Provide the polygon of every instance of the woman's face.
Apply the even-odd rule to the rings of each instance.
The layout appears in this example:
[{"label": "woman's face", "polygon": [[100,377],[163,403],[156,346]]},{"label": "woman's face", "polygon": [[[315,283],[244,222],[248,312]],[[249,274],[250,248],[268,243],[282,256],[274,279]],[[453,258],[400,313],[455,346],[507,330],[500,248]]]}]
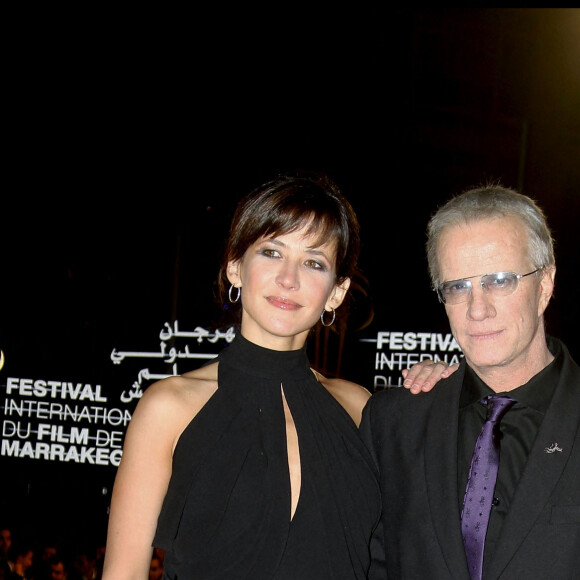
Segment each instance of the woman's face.
[{"label": "woman's face", "polygon": [[228,278],[231,283],[241,288],[242,316],[241,332],[244,337],[259,345],[276,350],[296,350],[303,346],[310,330],[316,323],[324,309],[337,308],[342,302],[351,281],[347,278],[340,286],[336,285],[336,272],[335,268],[336,242],[332,240],[314,247],[316,236],[307,236],[307,225],[291,233],[260,239],[249,247],[242,259],[228,264]]}]

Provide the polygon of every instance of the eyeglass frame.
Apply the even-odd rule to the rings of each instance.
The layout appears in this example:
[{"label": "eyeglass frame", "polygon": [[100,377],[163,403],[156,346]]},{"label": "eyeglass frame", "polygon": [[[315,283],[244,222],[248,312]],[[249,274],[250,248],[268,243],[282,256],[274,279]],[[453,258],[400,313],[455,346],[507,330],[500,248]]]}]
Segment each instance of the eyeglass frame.
[{"label": "eyeglass frame", "polygon": [[[446,302],[441,291],[444,284],[462,281],[462,280],[469,281],[475,278],[480,278],[480,286],[486,291],[486,287],[482,282],[483,278],[487,276],[496,276],[500,274],[512,274],[516,276],[517,282],[513,292],[504,296],[508,296],[516,292],[517,288],[518,288],[520,279],[532,275],[546,268],[543,266],[525,274],[518,274],[514,272],[506,271],[501,271],[479,275],[472,276],[443,282],[433,289],[437,294],[440,303],[446,304]],[[473,289],[473,282],[468,282],[471,284],[470,291],[468,298],[464,301],[454,303],[451,305],[461,304],[468,301]]]}]

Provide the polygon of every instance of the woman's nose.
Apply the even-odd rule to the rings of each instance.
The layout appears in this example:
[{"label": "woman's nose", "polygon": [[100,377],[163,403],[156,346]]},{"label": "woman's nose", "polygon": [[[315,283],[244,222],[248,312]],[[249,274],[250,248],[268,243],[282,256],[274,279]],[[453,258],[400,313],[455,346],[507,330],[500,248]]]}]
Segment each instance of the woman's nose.
[{"label": "woman's nose", "polygon": [[298,267],[290,262],[284,262],[281,267],[276,278],[276,282],[281,286],[287,289],[293,289],[295,290],[299,288],[300,284],[299,285]]}]

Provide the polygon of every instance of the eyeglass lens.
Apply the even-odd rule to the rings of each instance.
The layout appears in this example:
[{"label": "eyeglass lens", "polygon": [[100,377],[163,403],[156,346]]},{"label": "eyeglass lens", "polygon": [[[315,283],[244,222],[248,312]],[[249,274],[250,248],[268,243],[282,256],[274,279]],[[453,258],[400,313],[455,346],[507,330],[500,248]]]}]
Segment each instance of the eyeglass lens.
[{"label": "eyeglass lens", "polygon": [[[520,276],[512,272],[499,272],[485,275],[480,278],[480,283],[483,289],[493,295],[500,296],[505,296],[513,293],[517,288]],[[471,279],[461,279],[443,283],[440,287],[440,294],[444,303],[449,304],[456,304],[467,301],[472,290],[473,285]]]}]

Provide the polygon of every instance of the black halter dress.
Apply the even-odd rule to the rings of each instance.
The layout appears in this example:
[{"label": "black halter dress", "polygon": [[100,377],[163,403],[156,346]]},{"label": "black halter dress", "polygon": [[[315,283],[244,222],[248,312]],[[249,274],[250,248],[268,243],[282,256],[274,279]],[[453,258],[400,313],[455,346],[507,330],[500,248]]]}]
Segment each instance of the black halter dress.
[{"label": "black halter dress", "polygon": [[[181,435],[174,454],[172,476],[159,518],[154,545],[166,551],[164,578],[175,580],[364,580],[369,564],[369,541],[380,512],[379,490],[372,460],[348,414],[313,376],[305,350],[282,352],[261,348],[239,335],[218,356],[218,389]],[[301,466],[301,491],[295,515],[290,519],[291,497],[285,422],[281,392],[281,384],[294,420],[298,436]]]}]

